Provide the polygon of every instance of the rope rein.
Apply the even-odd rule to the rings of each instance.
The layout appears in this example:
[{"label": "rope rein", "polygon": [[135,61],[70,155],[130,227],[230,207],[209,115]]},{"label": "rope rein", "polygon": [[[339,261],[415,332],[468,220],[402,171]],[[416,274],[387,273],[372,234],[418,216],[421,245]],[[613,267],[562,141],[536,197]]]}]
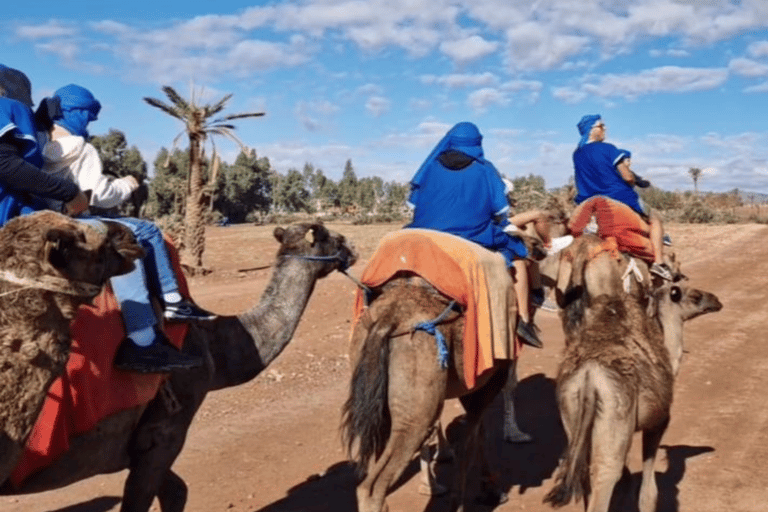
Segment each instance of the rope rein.
[{"label": "rope rein", "polygon": [[41,276],[34,278],[26,278],[20,277],[9,271],[5,270],[0,272],[0,280],[13,284],[21,286],[20,288],[1,293],[0,297],[11,294],[20,292],[27,289],[38,289],[80,297],[94,297],[101,291],[101,287],[90,283],[74,281],[70,281],[64,278],[52,276]]}]

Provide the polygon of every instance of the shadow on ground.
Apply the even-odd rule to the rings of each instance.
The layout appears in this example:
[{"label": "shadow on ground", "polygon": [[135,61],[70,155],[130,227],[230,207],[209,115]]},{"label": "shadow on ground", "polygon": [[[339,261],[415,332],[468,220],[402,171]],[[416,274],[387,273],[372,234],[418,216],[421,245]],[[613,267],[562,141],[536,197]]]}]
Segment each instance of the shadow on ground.
[{"label": "shadow on ground", "polygon": [[117,504],[121,502],[121,497],[109,496],[111,497],[101,497],[77,504],[49,511],[50,512],[104,512],[112,510]]}]

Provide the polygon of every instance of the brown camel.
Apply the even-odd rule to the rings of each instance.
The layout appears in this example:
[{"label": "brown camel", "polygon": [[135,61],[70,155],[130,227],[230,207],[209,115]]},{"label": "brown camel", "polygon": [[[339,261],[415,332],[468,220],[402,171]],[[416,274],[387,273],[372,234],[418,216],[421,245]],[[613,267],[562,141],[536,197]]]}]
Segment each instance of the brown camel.
[{"label": "brown camel", "polygon": [[[669,421],[674,379],[682,350],[683,322],[703,314],[720,310],[722,306],[713,294],[668,282],[652,292],[648,301],[633,295],[601,295],[589,298],[589,304],[580,315],[569,315],[582,318],[577,324],[568,322],[568,311],[562,316],[566,338],[566,348],[557,379],[557,395],[561,417],[569,442],[557,474],[555,486],[544,499],[557,508],[583,496],[587,512],[607,512],[615,485],[621,476],[634,432],[643,431],[643,471],[639,503],[640,512],[652,512],[656,510],[658,492],[654,474],[656,452]],[[580,308],[584,305],[575,300],[566,308]]]},{"label": "brown camel", "polygon": [[466,436],[453,489],[453,506],[463,511],[467,471],[472,455],[480,454],[484,491],[494,494],[489,499],[504,500],[503,494],[492,488],[492,478],[481,447],[482,414],[505,384],[511,360],[496,360],[494,367],[481,375],[472,389],[466,389],[463,378],[463,340],[464,318],[459,312],[451,311],[438,329],[444,336],[450,357],[448,368],[443,370],[438,361],[438,350],[435,337],[422,331],[410,332],[416,324],[432,320],[446,311],[450,301],[420,277],[402,274],[387,282],[380,290],[352,334],[353,372],[349,397],[344,407],[343,430],[349,451],[354,452],[359,471],[365,475],[356,492],[359,512],[379,512],[387,509],[385,498],[389,489],[432,433],[446,399],[458,397],[466,411]]},{"label": "brown camel", "polygon": [[157,496],[162,512],[183,512],[187,497],[187,485],[171,468],[183,447],[190,424],[208,392],[245,383],[254,378],[281,353],[291,339],[318,279],[326,276],[335,270],[344,270],[356,260],[356,253],[342,235],[329,231],[321,224],[299,224],[273,230],[280,245],[273,275],[258,304],[248,311],[236,316],[222,316],[212,321],[191,325],[182,349],[205,359],[205,365],[199,369],[174,372],[156,398],[146,406],[129,409],[106,418],[92,431],[71,440],[70,449],[50,466],[32,475],[17,490],[4,483],[2,493],[9,494],[39,492],[59,488],[95,475],[129,469],[121,508],[121,512],[147,512]]},{"label": "brown camel", "polygon": [[91,302],[110,277],[130,271],[133,267],[133,260],[143,254],[130,232],[119,225],[109,225],[106,232],[102,233],[62,215],[48,211],[12,219],[0,232],[0,362],[2,369],[0,379],[0,483],[7,479],[18,462],[51,385],[64,371],[71,344],[70,323],[80,305]]}]

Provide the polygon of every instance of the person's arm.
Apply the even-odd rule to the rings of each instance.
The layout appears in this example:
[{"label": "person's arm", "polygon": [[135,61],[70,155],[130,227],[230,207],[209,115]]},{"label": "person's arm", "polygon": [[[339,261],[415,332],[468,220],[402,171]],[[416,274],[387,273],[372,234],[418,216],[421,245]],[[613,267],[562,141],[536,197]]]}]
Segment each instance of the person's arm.
[{"label": "person's arm", "polygon": [[632,171],[630,167],[631,162],[629,158],[625,158],[616,165],[616,168],[621,176],[629,185],[634,186],[635,184],[635,175]]},{"label": "person's arm", "polygon": [[136,179],[131,176],[115,179],[111,179],[103,174],[103,167],[97,151],[93,145],[86,143],[84,149],[81,168],[75,174],[77,182],[81,190],[92,190],[91,205],[103,208],[110,208],[120,205],[128,199],[133,191],[137,189],[139,185]]},{"label": "person's arm", "polygon": [[4,138],[0,138],[0,181],[9,188],[20,193],[30,193],[41,197],[53,199],[67,203],[76,198],[81,192],[77,185],[67,180],[50,175],[24,160],[20,153],[18,146]]}]

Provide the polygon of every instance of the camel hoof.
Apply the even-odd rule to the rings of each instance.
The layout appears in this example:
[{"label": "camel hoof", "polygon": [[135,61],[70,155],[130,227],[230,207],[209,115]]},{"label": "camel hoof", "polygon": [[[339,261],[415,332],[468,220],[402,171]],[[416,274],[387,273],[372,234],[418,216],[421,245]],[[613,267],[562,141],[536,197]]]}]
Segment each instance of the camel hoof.
[{"label": "camel hoof", "polygon": [[502,491],[490,489],[486,489],[477,497],[475,501],[480,504],[485,506],[494,507],[506,503],[509,499],[508,494]]},{"label": "camel hoof", "polygon": [[418,493],[422,495],[429,496],[440,496],[444,495],[448,492],[448,488],[440,484],[436,483],[432,486],[423,483],[418,486]]}]

